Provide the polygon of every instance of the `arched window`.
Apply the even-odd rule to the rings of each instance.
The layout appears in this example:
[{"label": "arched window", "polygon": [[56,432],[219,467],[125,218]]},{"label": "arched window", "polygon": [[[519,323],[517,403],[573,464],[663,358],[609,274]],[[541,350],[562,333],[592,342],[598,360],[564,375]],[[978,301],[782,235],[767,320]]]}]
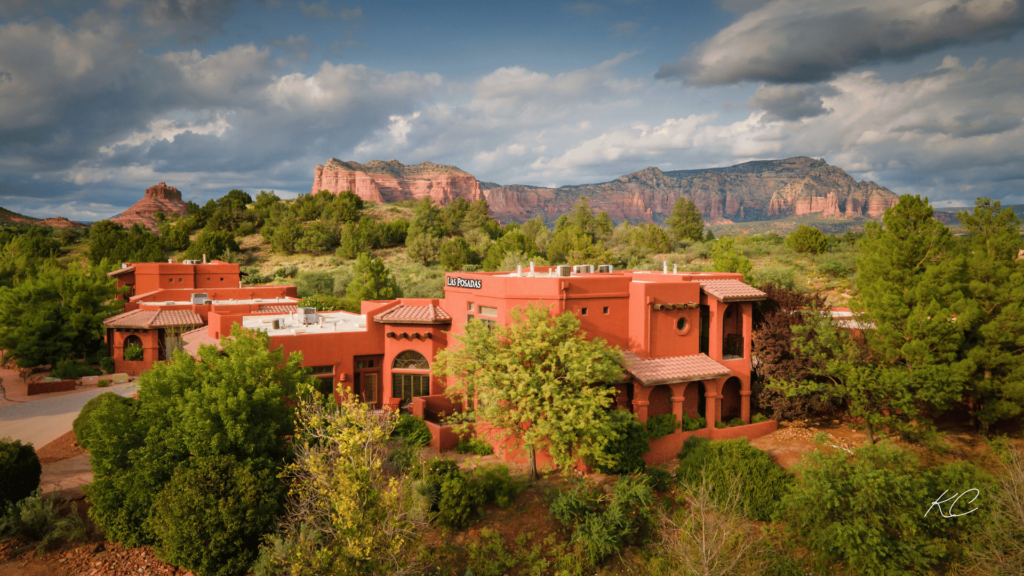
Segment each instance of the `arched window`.
[{"label": "arched window", "polygon": [[419,396],[426,396],[430,394],[430,386],[429,363],[423,355],[410,349],[396,356],[391,369],[398,371],[392,373],[392,398],[401,398],[401,405],[411,404],[413,398]]},{"label": "arched window", "polygon": [[141,339],[136,335],[129,335],[123,342],[123,360],[130,361],[135,361],[142,360],[144,356],[144,351]]},{"label": "arched window", "polygon": [[408,370],[429,370],[429,364],[426,358],[421,354],[415,351],[407,350],[396,356],[393,365],[393,369]]}]

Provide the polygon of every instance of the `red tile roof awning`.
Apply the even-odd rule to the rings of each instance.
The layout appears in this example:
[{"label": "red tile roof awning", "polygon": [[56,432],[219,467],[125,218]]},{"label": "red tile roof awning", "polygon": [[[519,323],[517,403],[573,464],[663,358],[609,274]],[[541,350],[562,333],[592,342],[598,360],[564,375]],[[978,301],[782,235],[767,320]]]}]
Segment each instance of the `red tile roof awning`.
[{"label": "red tile roof awning", "polygon": [[725,280],[704,280],[700,281],[701,288],[707,294],[722,302],[752,301],[763,300],[768,296],[763,292],[738,280],[727,279]]},{"label": "red tile roof awning", "polygon": [[684,382],[709,379],[727,376],[731,374],[731,370],[713,360],[704,354],[651,359],[646,360],[629,351],[623,351],[623,368],[644,386],[662,384]]},{"label": "red tile roof awning", "polygon": [[257,312],[264,313],[283,313],[288,314],[297,312],[297,305],[291,304],[293,305],[260,305]]},{"label": "red tile roof awning", "polygon": [[108,273],[107,272],[108,277],[115,277],[135,271],[135,269],[132,265],[127,267],[121,268]]},{"label": "red tile roof awning", "polygon": [[379,314],[374,317],[374,321],[385,324],[449,324],[452,320],[451,316],[439,307],[434,305],[414,306],[399,305],[383,313]]},{"label": "red tile roof awning", "polygon": [[185,326],[204,326],[203,318],[192,310],[144,310],[138,309],[107,318],[104,322],[105,326],[113,328],[155,328]]}]

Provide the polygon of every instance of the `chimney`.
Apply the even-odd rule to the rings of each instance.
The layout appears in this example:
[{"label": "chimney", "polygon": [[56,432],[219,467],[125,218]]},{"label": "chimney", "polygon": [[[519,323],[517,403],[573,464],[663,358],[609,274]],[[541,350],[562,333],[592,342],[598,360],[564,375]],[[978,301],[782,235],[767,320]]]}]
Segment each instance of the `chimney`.
[{"label": "chimney", "polygon": [[205,254],[203,254],[203,263],[206,264],[207,262],[207,255]]},{"label": "chimney", "polygon": [[533,277],[535,273],[535,269],[534,262],[530,261],[532,262],[529,262],[530,272],[530,276]]},{"label": "chimney", "polygon": [[663,274],[667,274],[668,272],[668,266],[667,261],[663,261]]},{"label": "chimney", "polygon": [[522,275],[522,265],[518,264],[517,265],[517,277],[521,277]]},{"label": "chimney", "polygon": [[677,274],[677,264],[673,264],[673,274]]}]

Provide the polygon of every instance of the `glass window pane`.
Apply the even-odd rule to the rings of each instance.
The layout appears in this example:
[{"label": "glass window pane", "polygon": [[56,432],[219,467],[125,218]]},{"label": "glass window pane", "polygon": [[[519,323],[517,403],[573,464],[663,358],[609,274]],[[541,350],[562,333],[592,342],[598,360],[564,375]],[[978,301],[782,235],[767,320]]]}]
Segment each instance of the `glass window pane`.
[{"label": "glass window pane", "polygon": [[393,363],[393,368],[398,369],[428,370],[430,368],[427,359],[421,354],[412,350],[408,350],[397,355]]}]

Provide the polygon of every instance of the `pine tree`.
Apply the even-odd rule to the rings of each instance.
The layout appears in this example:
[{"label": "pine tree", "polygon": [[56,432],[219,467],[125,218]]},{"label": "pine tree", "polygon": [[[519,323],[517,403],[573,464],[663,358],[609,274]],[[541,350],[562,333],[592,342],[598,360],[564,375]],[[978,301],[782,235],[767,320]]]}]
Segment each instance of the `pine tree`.
[{"label": "pine tree", "polygon": [[686,240],[698,242],[703,239],[704,222],[701,214],[693,202],[684,197],[680,197],[676,202],[666,224],[678,240]]},{"label": "pine tree", "polygon": [[1021,221],[1010,208],[1002,209],[1000,202],[979,197],[973,213],[961,212],[958,217],[969,233],[962,246],[968,271],[966,292],[969,303],[961,318],[968,323],[964,345],[964,356],[976,365],[969,392],[974,404],[974,415],[983,434],[997,420],[1016,417],[1024,411],[1024,261],[1016,258],[1021,245]]},{"label": "pine tree", "polygon": [[356,301],[373,300],[387,300],[402,297],[402,291],[388,269],[380,258],[371,258],[368,253],[363,253],[358,256],[354,269],[355,277],[348,286],[346,290],[346,296]]}]

